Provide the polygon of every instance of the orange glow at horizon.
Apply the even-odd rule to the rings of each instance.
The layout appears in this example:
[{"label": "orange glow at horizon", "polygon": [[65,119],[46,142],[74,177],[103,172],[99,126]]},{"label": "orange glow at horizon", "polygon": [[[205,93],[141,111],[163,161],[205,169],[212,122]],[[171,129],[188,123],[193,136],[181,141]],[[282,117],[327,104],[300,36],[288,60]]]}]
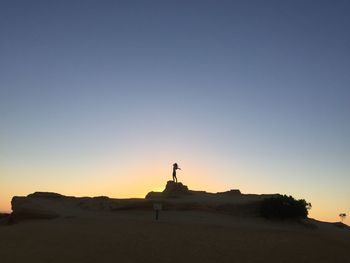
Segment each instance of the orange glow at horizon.
[{"label": "orange glow at horizon", "polygon": [[[2,188],[5,184],[8,188],[0,190],[0,211],[11,212],[11,200],[13,196],[24,196],[37,191],[55,192],[69,196],[107,196],[111,198],[144,198],[149,191],[163,191],[167,181],[172,179],[172,162],[161,156],[152,160],[145,155],[139,157],[143,161],[137,160],[133,163],[125,162],[116,166],[112,159],[82,167],[78,166],[58,169],[58,168],[45,167],[29,169],[25,167],[13,169],[0,168],[3,174],[12,174],[18,177],[32,178],[31,180],[15,181],[8,179],[2,181]],[[190,162],[183,160],[176,160],[182,169],[178,173],[178,180],[186,185],[192,190],[201,190],[209,192],[220,192],[232,189],[240,189],[242,193],[284,193],[292,195],[296,198],[303,198],[312,203],[313,207],[310,212],[310,217],[324,221],[339,221],[338,213],[347,212],[342,209],[347,204],[341,204],[335,200],[326,200],[321,192],[316,196],[308,196],[307,189],[303,192],[288,192],[288,189],[298,189],[298,186],[285,188],[276,184],[263,174],[259,177],[252,177],[258,172],[245,170],[240,167],[230,164],[230,168],[223,163],[214,167],[203,165],[210,162],[203,156],[199,156],[198,159],[192,158]],[[349,216],[344,222],[350,224]]]},{"label": "orange glow at horizon", "polygon": [[[142,169],[134,169],[133,174],[122,181],[118,178],[113,178],[114,171],[102,177],[91,177],[85,182],[83,187],[78,188],[78,181],[68,186],[63,184],[56,184],[53,188],[43,184],[35,187],[28,185],[23,185],[14,193],[9,190],[1,192],[0,199],[0,212],[11,212],[11,200],[13,196],[25,196],[36,191],[56,192],[68,196],[91,196],[107,196],[111,198],[144,198],[147,193],[151,191],[163,191],[165,187],[166,182],[171,179],[171,169],[156,169],[150,166]],[[208,175],[201,171],[201,175],[196,175],[188,176],[188,172],[193,173],[192,168],[187,168],[183,171],[179,171],[178,176],[179,182],[182,182],[192,190],[203,190],[209,192],[217,192],[226,191],[235,188],[239,188],[244,193],[253,193],[258,186],[254,186],[251,191],[246,192],[240,187],[225,187],[223,183],[212,181]],[[326,206],[322,206],[322,200],[316,199],[312,203],[313,206],[309,213],[309,217],[322,221],[331,222],[336,222],[340,221],[338,214],[342,212],[340,205],[335,207],[331,204],[326,204]],[[350,225],[349,215],[343,222]],[[245,186],[244,189],[249,189]],[[209,184],[211,187],[207,187]]]}]

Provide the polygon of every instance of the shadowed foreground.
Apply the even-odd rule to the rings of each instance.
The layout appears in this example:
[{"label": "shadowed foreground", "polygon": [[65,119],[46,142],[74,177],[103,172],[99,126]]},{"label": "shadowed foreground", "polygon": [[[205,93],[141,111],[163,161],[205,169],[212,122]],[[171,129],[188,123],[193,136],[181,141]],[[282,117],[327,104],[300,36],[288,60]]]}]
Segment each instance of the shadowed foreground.
[{"label": "shadowed foreground", "polygon": [[348,252],[350,241],[350,230],[336,227],[331,224],[312,221],[312,225],[307,226],[296,223],[282,223],[270,222],[260,218],[249,218],[195,211],[161,211],[159,222],[154,220],[154,215],[152,211],[121,211],[116,213],[92,212],[81,217],[60,218],[49,220],[30,220],[7,226],[0,226],[0,256],[1,262],[108,262],[270,262],[318,262],[348,262]]},{"label": "shadowed foreground", "polygon": [[[149,192],[145,199],[111,199],[107,197],[69,197],[54,193],[39,192],[23,197],[14,197],[12,201],[13,213],[7,217],[11,225],[0,224],[0,263],[42,262],[53,263],[126,262],[162,262],[222,262],[311,263],[348,262],[348,252],[350,241],[350,229],[344,225],[317,222],[311,219],[283,222],[269,221],[259,216],[258,208],[264,198],[277,195],[262,195],[242,194],[238,189],[216,194],[190,190],[180,183],[168,182],[163,192]],[[153,204],[162,204],[163,209],[160,213],[160,220],[156,222],[153,208]],[[6,223],[6,216],[2,221]]]}]

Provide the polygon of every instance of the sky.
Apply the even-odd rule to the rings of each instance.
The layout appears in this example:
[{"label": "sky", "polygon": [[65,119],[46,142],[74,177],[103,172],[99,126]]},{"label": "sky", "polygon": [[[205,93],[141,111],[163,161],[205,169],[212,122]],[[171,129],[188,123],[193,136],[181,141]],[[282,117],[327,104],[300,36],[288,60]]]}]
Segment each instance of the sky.
[{"label": "sky", "polygon": [[350,2],[309,0],[291,1],[100,1],[28,1],[4,0],[0,5],[0,211],[11,211],[10,200],[14,195],[26,195],[36,191],[49,191],[78,196],[143,197],[150,191],[162,190],[171,176],[172,163],[177,162],[182,169],[177,178],[191,189],[215,192],[238,188],[244,193],[279,193],[305,199],[312,204],[311,217],[328,221],[339,221],[339,213],[350,213],[350,29]]}]

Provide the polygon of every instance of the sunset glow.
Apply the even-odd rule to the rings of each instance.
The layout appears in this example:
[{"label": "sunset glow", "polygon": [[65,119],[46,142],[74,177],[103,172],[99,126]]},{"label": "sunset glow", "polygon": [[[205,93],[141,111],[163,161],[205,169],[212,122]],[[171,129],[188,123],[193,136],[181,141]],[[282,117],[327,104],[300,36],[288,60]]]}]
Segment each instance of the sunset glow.
[{"label": "sunset glow", "polygon": [[[150,6],[147,1],[140,1],[137,5],[128,1],[86,1],[81,2],[69,1],[24,1],[19,5],[8,2],[2,4],[0,10],[0,30],[2,38],[0,51],[0,211],[11,212],[11,198],[39,191],[46,191],[75,196],[108,196],[114,198],[143,198],[149,191],[162,191],[171,176],[172,163],[177,162],[182,169],[177,178],[191,189],[215,192],[237,189],[244,193],[268,194],[273,193],[287,194],[313,203],[310,216],[320,220],[339,221],[339,213],[350,213],[350,90],[350,65],[349,2],[341,1],[333,5],[326,1],[301,1],[275,2],[269,5],[259,0],[253,6],[245,1],[226,1],[180,2],[156,1]],[[344,222],[350,224],[350,215]]]}]

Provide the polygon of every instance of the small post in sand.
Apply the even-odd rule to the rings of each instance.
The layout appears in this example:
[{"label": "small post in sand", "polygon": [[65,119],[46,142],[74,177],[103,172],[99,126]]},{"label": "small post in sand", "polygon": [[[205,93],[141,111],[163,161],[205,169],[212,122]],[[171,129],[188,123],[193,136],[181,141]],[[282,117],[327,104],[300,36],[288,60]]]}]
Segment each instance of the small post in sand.
[{"label": "small post in sand", "polygon": [[159,216],[159,211],[162,210],[162,204],[158,203],[154,203],[156,204],[153,204],[153,207],[155,211],[155,219],[158,220]]}]

